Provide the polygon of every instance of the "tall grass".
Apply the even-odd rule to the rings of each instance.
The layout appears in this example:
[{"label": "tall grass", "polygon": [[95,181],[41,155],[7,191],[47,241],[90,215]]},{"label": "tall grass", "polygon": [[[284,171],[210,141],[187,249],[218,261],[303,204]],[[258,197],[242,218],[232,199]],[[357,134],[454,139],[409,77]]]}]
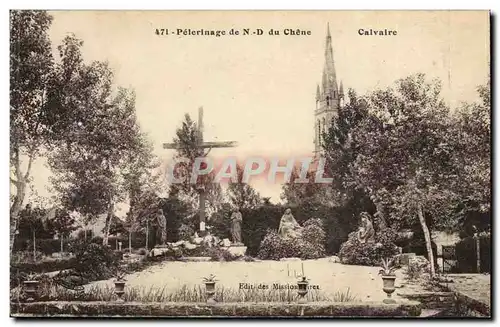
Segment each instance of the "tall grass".
[{"label": "tall grass", "polygon": [[[125,287],[124,301],[143,302],[206,302],[207,298],[204,285],[184,285],[178,288],[172,289],[166,287]],[[298,295],[297,290],[291,289],[269,289],[265,290],[257,289],[238,289],[219,285],[216,289],[215,299],[219,302],[233,303],[238,302],[254,303],[259,302],[276,302],[291,303],[298,301]],[[83,292],[79,292],[66,289],[56,284],[46,285],[40,289],[40,300],[45,301],[113,301],[117,299],[114,293],[114,287],[93,285]],[[346,292],[338,291],[332,296],[328,296],[319,290],[309,290],[306,298],[308,302],[351,302],[356,301],[356,297],[348,288]],[[11,292],[11,300],[17,301],[19,297],[19,289],[16,289]]]}]

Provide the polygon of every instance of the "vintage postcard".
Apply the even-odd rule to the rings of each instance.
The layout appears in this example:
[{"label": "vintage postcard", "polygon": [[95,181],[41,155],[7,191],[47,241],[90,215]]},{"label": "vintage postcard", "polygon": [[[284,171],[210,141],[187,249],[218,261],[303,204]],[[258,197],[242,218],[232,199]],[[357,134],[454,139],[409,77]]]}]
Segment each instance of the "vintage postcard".
[{"label": "vintage postcard", "polygon": [[491,318],[491,188],[490,11],[52,11],[10,10],[10,311],[12,317],[199,317],[211,318],[252,317],[399,317],[408,318],[423,317]]}]

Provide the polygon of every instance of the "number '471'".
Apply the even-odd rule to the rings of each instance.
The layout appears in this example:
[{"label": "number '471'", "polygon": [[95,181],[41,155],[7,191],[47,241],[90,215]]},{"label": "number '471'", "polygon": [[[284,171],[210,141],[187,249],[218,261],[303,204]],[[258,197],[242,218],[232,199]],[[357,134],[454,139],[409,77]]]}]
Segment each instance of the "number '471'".
[{"label": "number '471'", "polygon": [[156,35],[168,35],[169,33],[168,34],[168,29],[159,29],[157,28],[155,32]]}]

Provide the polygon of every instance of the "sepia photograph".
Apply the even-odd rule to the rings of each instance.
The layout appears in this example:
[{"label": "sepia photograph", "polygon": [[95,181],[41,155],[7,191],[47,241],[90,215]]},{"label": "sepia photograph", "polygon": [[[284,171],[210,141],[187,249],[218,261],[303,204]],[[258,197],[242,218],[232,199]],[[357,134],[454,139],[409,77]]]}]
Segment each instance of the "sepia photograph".
[{"label": "sepia photograph", "polygon": [[16,318],[324,318],[491,319],[492,222],[490,12],[486,10],[368,11],[270,11],[10,10],[10,228],[10,316]]}]

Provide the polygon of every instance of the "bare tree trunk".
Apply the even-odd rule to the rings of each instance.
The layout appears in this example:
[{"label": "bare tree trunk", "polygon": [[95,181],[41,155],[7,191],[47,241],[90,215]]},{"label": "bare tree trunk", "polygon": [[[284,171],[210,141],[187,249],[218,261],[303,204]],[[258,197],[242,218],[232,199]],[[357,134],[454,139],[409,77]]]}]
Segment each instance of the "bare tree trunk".
[{"label": "bare tree trunk", "polygon": [[110,202],[108,209],[108,212],[106,218],[104,230],[103,241],[103,245],[107,246],[108,244],[108,240],[111,222],[112,216],[113,218],[114,208],[114,203],[111,199]]},{"label": "bare tree trunk", "polygon": [[146,220],[146,245],[145,243],[146,250],[149,250],[149,224],[149,220]]},{"label": "bare tree trunk", "polygon": [[10,254],[12,254],[17,228],[19,218],[19,214],[22,208],[22,205],[24,201],[26,184],[23,180],[19,180],[15,182],[16,188],[16,195],[10,211]]},{"label": "bare tree trunk", "polygon": [[33,232],[33,261],[36,262],[36,233],[34,229]]},{"label": "bare tree trunk", "polygon": [[28,164],[25,174],[21,170],[20,149],[16,144],[13,148],[14,156],[14,166],[16,178],[17,180],[10,179],[11,183],[13,183],[16,187],[16,195],[10,211],[10,253],[11,255],[15,239],[19,217],[19,214],[22,208],[26,192],[27,181],[28,181],[33,161],[35,156],[33,151],[30,152],[28,156]]},{"label": "bare tree trunk", "polygon": [[434,255],[433,255],[431,239],[430,233],[423,213],[422,205],[420,202],[417,207],[417,212],[418,216],[423,232],[426,245],[426,247],[428,255],[428,259],[430,263],[430,277],[432,278],[436,277],[435,276]]},{"label": "bare tree trunk", "polygon": [[131,254],[131,244],[132,232],[130,229],[129,234],[129,254]]},{"label": "bare tree trunk", "polygon": [[60,251],[62,256],[63,251],[64,253],[63,248],[63,235],[61,232],[60,237]]}]

